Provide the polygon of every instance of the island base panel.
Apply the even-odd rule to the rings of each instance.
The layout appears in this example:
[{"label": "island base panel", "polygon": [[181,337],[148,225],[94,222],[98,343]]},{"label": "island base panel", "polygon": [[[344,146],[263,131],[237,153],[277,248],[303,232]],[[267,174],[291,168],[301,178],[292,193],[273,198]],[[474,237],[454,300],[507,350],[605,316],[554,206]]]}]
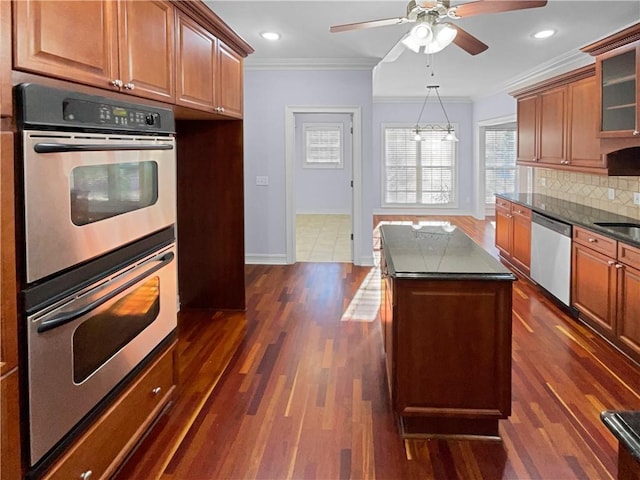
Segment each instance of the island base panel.
[{"label": "island base panel", "polygon": [[498,419],[474,419],[410,416],[399,416],[399,426],[400,432],[403,438],[455,437],[494,440],[500,440]]}]

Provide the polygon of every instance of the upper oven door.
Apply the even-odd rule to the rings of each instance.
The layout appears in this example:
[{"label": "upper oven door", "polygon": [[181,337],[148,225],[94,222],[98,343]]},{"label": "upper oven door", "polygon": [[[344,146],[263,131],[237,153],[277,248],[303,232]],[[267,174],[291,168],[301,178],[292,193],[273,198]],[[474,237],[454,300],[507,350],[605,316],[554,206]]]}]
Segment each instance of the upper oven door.
[{"label": "upper oven door", "polygon": [[26,256],[26,268],[27,284],[93,258],[175,223],[176,215],[176,166],[175,139],[170,136],[147,136],[94,134],[44,131],[23,131]]}]

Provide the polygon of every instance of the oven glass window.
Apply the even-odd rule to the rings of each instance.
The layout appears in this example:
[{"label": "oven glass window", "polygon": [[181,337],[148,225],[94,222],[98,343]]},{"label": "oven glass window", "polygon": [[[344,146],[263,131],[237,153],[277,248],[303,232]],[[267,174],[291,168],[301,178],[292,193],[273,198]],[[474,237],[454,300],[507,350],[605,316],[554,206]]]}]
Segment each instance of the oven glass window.
[{"label": "oven glass window", "polygon": [[75,331],[73,337],[73,351],[74,383],[81,383],[132,340],[158,317],[160,309],[160,277],[154,277],[147,280],[132,291],[109,306],[106,310],[102,310],[93,315],[81,324]]},{"label": "oven glass window", "polygon": [[153,161],[137,162],[76,167],[72,170],[70,190],[71,212],[71,219],[74,224],[80,226],[88,224],[153,205],[158,201],[158,165],[154,160]]}]

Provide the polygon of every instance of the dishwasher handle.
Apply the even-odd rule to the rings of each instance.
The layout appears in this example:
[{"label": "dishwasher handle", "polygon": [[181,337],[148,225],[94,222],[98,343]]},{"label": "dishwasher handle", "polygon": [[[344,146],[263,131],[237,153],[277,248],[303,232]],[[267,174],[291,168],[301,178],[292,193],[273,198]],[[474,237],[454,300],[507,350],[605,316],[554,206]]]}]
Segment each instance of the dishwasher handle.
[{"label": "dishwasher handle", "polygon": [[537,213],[538,212],[532,212],[532,222],[536,223],[540,225],[564,236],[571,237],[572,235],[572,227],[571,225],[548,217]]}]

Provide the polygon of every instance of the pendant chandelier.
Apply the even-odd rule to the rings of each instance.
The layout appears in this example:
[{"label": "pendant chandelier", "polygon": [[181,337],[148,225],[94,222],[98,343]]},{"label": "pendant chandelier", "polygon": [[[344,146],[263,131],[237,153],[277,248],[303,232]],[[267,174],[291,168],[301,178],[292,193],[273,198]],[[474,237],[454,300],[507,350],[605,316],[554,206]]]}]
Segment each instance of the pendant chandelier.
[{"label": "pendant chandelier", "polygon": [[[427,85],[427,92],[414,129],[415,132],[414,141],[421,141],[424,139],[421,134],[422,132],[431,131],[439,131],[446,132],[441,141],[450,141],[457,142],[458,140],[445,109],[438,91],[439,85]],[[438,101],[446,119],[448,125],[444,126],[433,124],[420,125],[420,121],[429,97],[432,91],[435,91]]]}]

